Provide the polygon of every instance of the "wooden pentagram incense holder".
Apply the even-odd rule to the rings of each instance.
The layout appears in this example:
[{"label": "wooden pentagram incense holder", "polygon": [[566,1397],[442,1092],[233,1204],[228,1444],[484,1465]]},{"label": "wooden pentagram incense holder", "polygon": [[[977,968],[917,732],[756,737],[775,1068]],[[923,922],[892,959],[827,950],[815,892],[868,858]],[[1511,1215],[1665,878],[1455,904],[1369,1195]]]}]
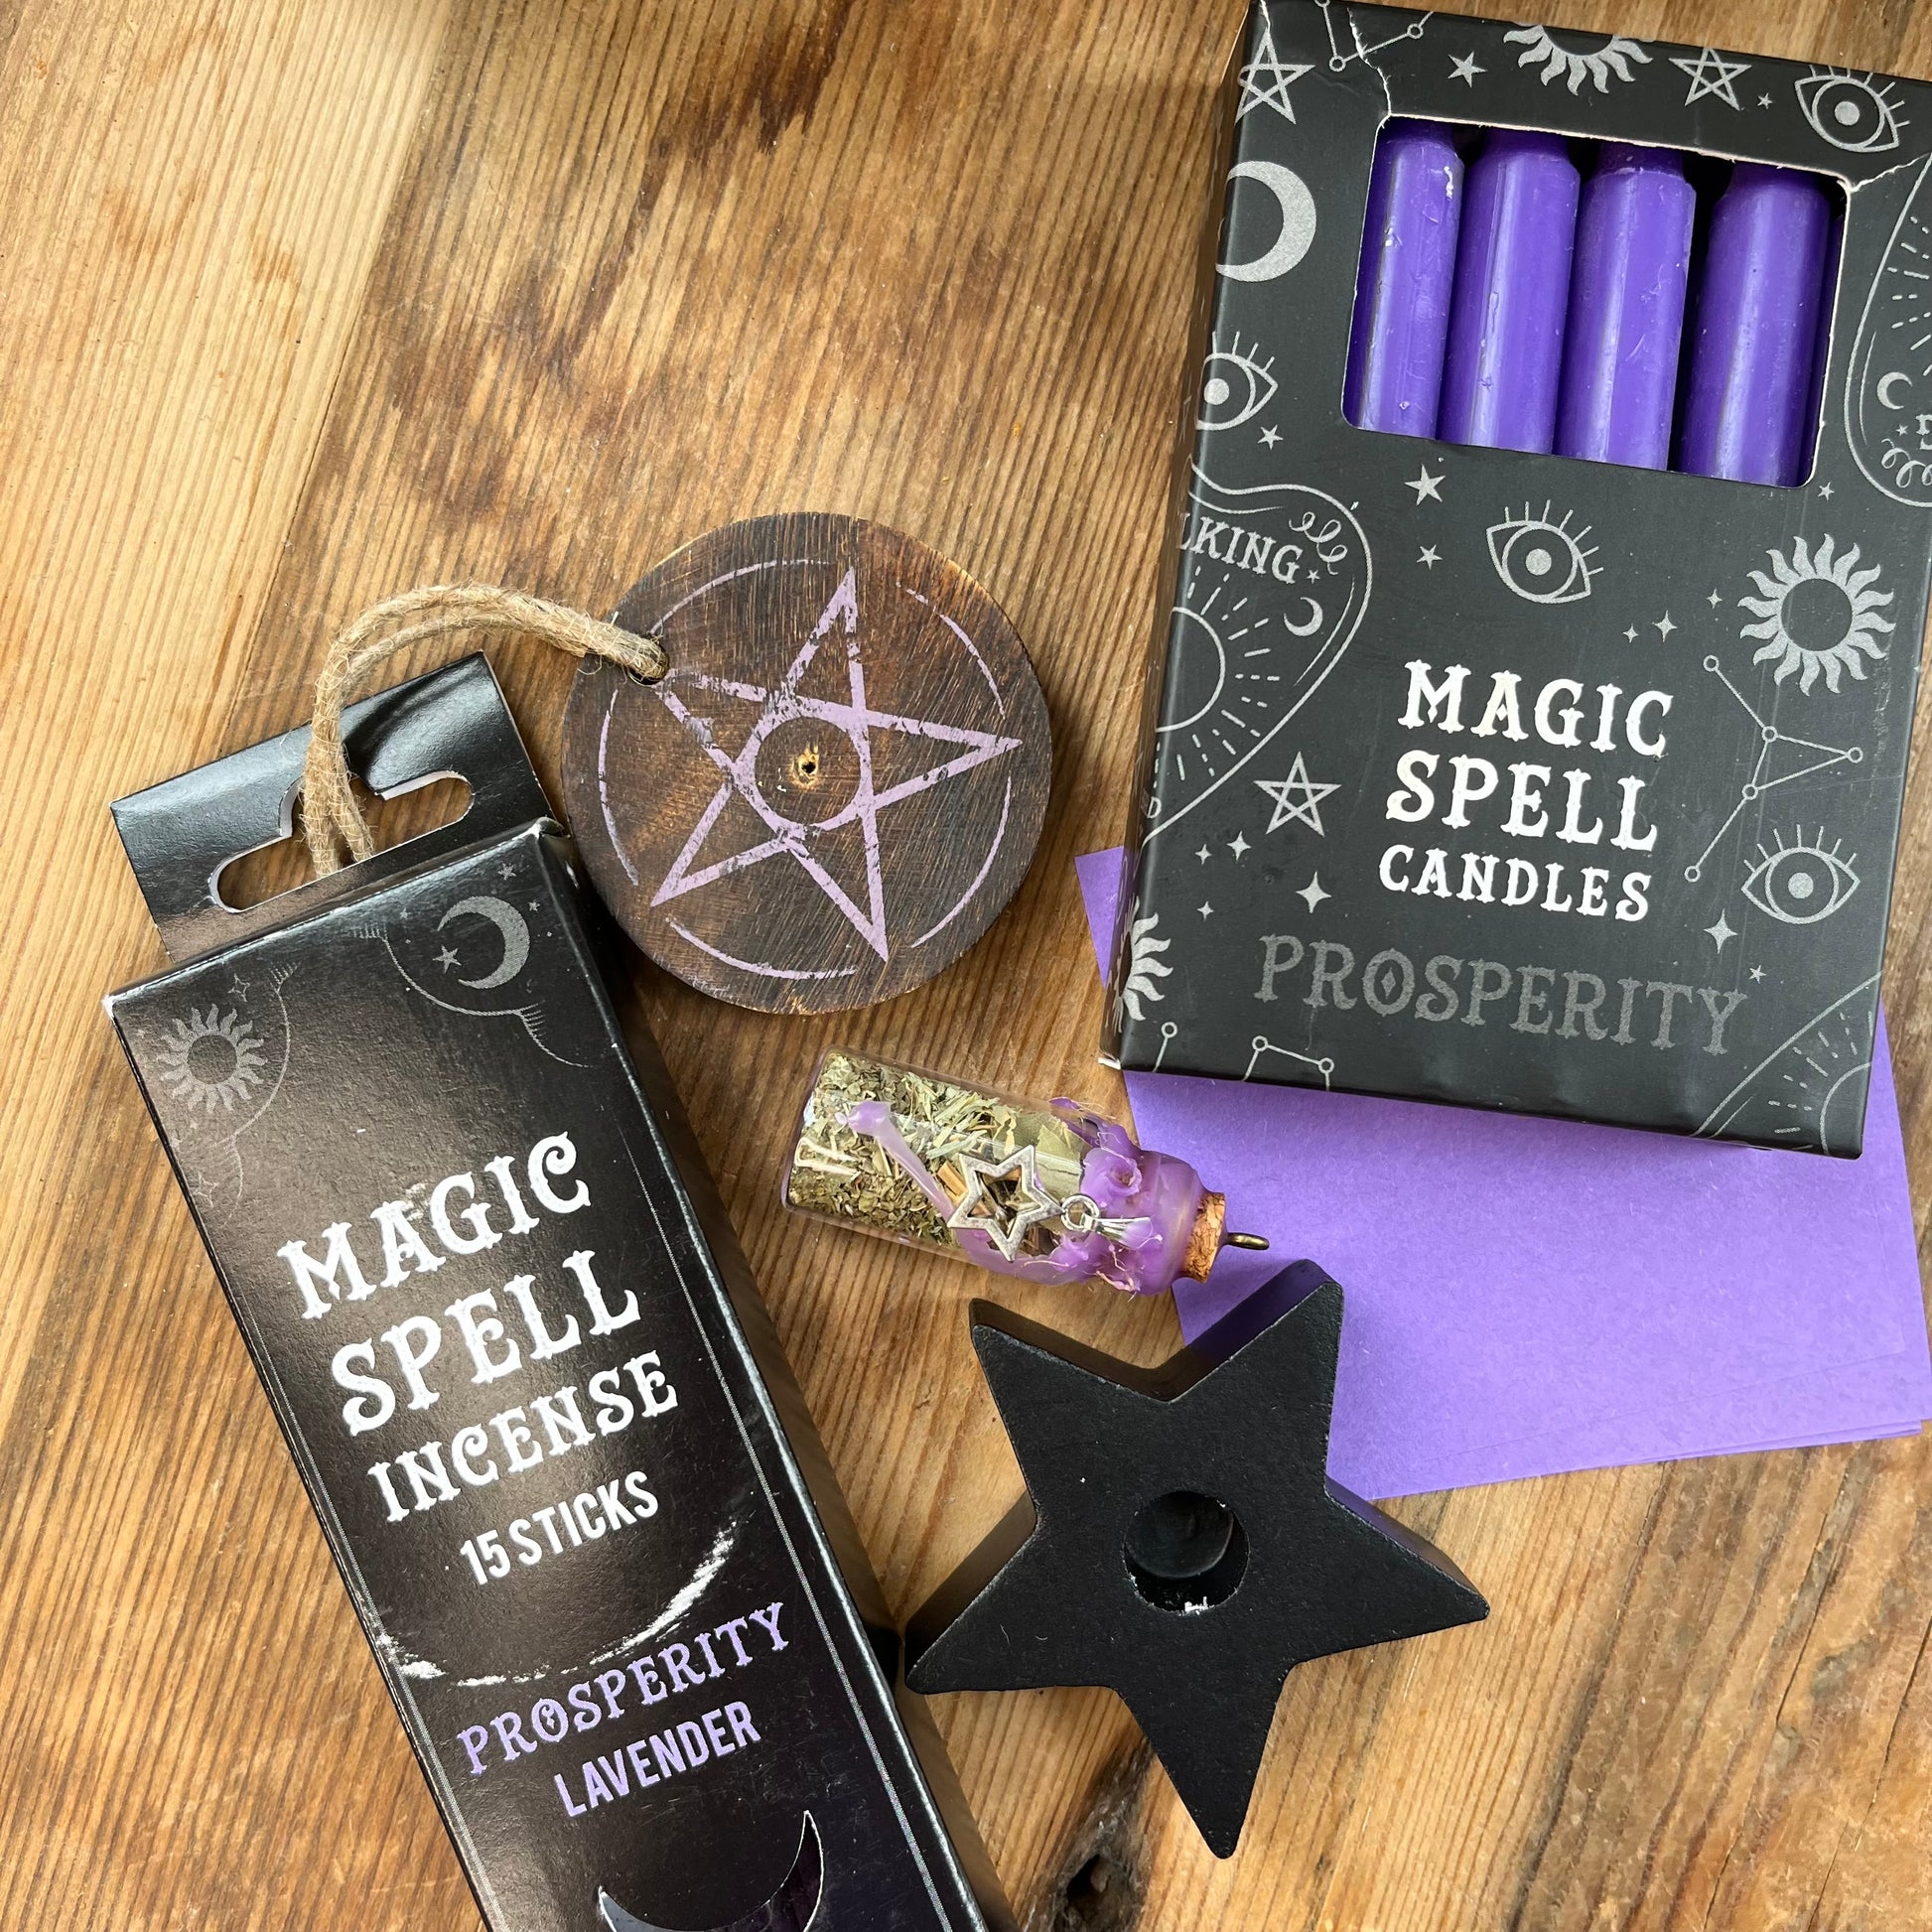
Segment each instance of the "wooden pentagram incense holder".
[{"label": "wooden pentagram incense holder", "polygon": [[1046,709],[1025,647],[994,600],[956,565],[894,529],[838,515],[796,514],[738,522],[696,538],[648,574],[621,600],[615,622],[662,643],[671,668],[650,684],[587,657],[564,725],[564,787],[573,829],[597,890],[634,942],[665,969],[719,999],[765,1011],[822,1012],[870,1005],[919,985],[961,956],[1005,906],[1030,866],[1048,795],[1050,737]]},{"label": "wooden pentagram incense holder", "polygon": [[473,787],[463,819],[242,912],[221,903],[215,884],[228,860],[287,835],[310,732],[295,731],[118,802],[115,820],[174,966],[106,1002],[487,1925],[497,1932],[654,1932],[661,1926],[883,1926],[975,1932],[1005,1915],[931,1725],[914,1700],[896,1705],[884,1606],[814,1432],[647,1034],[633,1025],[627,1044],[596,964],[580,876],[485,663],[476,656],[350,708],[344,737],[351,767],[382,796],[454,771]]}]

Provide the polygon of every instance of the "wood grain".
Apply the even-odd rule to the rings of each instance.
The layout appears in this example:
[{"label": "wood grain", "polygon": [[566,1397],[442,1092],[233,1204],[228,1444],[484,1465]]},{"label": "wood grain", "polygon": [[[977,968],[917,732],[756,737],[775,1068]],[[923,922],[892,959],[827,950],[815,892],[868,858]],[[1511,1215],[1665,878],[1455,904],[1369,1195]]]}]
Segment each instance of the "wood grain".
[{"label": "wood grain", "polygon": [[[458,1929],[477,1917],[95,1000],[159,960],[103,810],[106,798],[296,721],[330,626],[408,584],[478,575],[602,609],[678,542],[733,518],[803,506],[872,517],[915,533],[987,583],[1035,653],[1054,725],[1053,802],[1037,862],[1009,911],[959,966],[916,993],[846,1021],[754,1016],[712,1004],[640,964],[636,980],[897,1612],[916,1603],[999,1514],[1017,1476],[965,1339],[970,1274],[784,1215],[776,1188],[790,1109],[818,1050],[835,1041],[1119,1106],[1091,1058],[1101,1014],[1069,864],[1122,833],[1210,126],[1239,1],[689,0],[652,9],[611,0],[136,0],[112,10],[28,0],[0,13],[0,690],[7,1076],[0,1186],[0,1924]],[[935,1707],[1012,1895],[1036,1926],[1359,1932],[1634,1927],[1890,1932],[1932,1925],[1932,1530],[1924,1440],[1579,1475],[1404,1502],[1399,1512],[1454,1555],[1496,1606],[1479,1628],[1307,1667],[1289,1682],[1243,1850],[1224,1865],[1203,1851],[1114,1700],[1075,1691],[942,1700]],[[1895,0],[1565,0],[1557,22],[1932,74],[1932,9]],[[1886,989],[1922,1226],[1932,1162],[1932,774],[1914,771]],[[1006,1299],[1112,1351],[1151,1362],[1172,1346],[1171,1311],[1036,1292]],[[568,665],[515,645],[494,653],[551,784]]]}]

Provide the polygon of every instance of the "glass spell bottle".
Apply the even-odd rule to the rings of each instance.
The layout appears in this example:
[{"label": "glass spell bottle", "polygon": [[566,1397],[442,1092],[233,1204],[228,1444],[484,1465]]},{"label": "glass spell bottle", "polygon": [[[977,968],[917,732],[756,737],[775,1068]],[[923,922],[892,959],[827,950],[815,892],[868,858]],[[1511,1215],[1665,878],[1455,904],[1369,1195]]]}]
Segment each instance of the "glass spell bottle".
[{"label": "glass spell bottle", "polygon": [[1265,1239],[1227,1232],[1225,1195],[1207,1189],[1190,1164],[1141,1147],[1121,1125],[1068,1100],[1028,1100],[836,1048],[822,1057],[807,1095],[783,1189],[787,1205],[817,1217],[966,1259],[994,1272],[1049,1284],[1094,1279],[1131,1294],[1159,1294],[1181,1276],[1203,1281],[1223,1245],[1264,1248]]}]

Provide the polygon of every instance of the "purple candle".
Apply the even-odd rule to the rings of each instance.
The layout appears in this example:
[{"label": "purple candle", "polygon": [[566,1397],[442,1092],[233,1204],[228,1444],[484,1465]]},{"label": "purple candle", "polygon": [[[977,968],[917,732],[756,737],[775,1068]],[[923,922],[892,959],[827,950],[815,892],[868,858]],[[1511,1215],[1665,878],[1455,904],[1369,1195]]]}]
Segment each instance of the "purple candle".
[{"label": "purple candle", "polygon": [[1579,182],[1564,139],[1545,133],[1497,129],[1468,171],[1438,432],[1449,441],[1548,453],[1554,446]]},{"label": "purple candle", "polygon": [[1564,455],[1657,470],[1669,461],[1696,200],[1679,155],[1665,150],[1606,143],[1582,196],[1570,298],[1556,449]]},{"label": "purple candle", "polygon": [[1371,179],[1344,396],[1347,419],[1363,428],[1424,437],[1436,434],[1462,196],[1463,166],[1446,128],[1434,122],[1392,121],[1378,144]]},{"label": "purple candle", "polygon": [[1697,475],[1786,485],[1802,481],[1811,454],[1813,373],[1824,315],[1832,223],[1831,204],[1818,184],[1805,175],[1755,164],[1738,163],[1714,214],[1698,302],[1690,380],[1677,467]]}]

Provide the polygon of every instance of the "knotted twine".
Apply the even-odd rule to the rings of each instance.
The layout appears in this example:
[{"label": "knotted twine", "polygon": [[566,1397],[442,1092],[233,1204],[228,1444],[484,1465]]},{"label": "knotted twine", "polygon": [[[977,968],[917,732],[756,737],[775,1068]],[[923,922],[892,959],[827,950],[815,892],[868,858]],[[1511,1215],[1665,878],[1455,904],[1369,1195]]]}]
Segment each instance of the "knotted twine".
[{"label": "knotted twine", "polygon": [[374,605],[336,635],[317,681],[313,722],[303,780],[304,830],[316,876],[334,874],[346,862],[370,858],[376,847],[351,787],[341,729],[342,712],[354,687],[369,670],[405,648],[433,637],[469,628],[534,634],[577,657],[596,656],[651,682],[664,676],[669,660],[657,639],[632,632],[530,594],[485,584],[424,586]]}]

